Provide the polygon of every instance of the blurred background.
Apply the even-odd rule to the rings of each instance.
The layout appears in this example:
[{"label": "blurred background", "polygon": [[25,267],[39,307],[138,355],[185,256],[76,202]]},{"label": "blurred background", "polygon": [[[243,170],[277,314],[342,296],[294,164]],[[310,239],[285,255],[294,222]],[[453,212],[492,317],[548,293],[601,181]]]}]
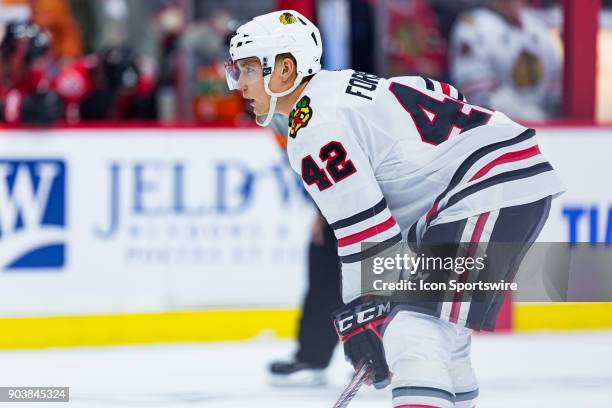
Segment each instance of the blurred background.
[{"label": "blurred background", "polygon": [[[280,390],[266,386],[267,363],[293,350],[308,282],[309,247],[316,239],[317,212],[285,160],[285,127],[259,128],[239,95],[228,91],[224,71],[228,40],[237,27],[253,16],[280,9],[296,9],[319,25],[324,43],[323,69],[353,68],[382,76],[421,75],[456,84],[470,102],[505,112],[515,120],[537,129],[541,148],[567,184],[567,192],[555,202],[540,241],[594,246],[612,244],[612,191],[607,175],[612,149],[612,0],[0,0],[0,365],[0,386],[72,386],[71,398],[78,406],[293,406],[297,408],[330,406],[346,381],[349,369],[337,352],[330,366],[331,385],[313,392]],[[483,407],[607,407],[612,396],[612,363],[608,347],[612,340],[611,269],[590,267],[587,261],[570,271],[582,294],[597,290],[601,298],[580,297],[589,302],[508,302],[501,317],[499,335],[475,337],[475,363],[483,378]],[[385,394],[367,390],[354,407],[389,406]]]},{"label": "blurred background", "polygon": [[[611,2],[607,0],[582,4],[570,1],[540,0],[299,0],[218,1],[214,0],[1,0],[0,5],[0,33],[18,22],[34,22],[45,37],[44,43],[30,38],[25,55],[17,50],[17,44],[28,40],[5,40],[1,94],[3,98],[15,88],[31,99],[33,93],[51,92],[62,101],[46,118],[14,118],[4,113],[6,123],[40,121],[75,124],[86,120],[138,120],[170,122],[246,124],[251,123],[238,96],[229,92],[223,81],[223,63],[227,56],[228,37],[247,18],[279,8],[296,8],[320,26],[325,43],[323,66],[328,69],[354,68],[387,77],[397,75],[423,75],[456,83],[474,102],[503,110],[518,118],[533,120],[585,117],[599,121],[612,121],[610,94],[604,90],[612,88],[612,41]],[[507,55],[500,51],[509,41],[522,41],[523,50],[515,55]],[[498,17],[478,16],[483,8],[495,9]],[[501,31],[513,27],[523,33],[515,38]],[[483,32],[500,36],[481,45]],[[29,82],[31,89],[24,90],[23,80]]]}]

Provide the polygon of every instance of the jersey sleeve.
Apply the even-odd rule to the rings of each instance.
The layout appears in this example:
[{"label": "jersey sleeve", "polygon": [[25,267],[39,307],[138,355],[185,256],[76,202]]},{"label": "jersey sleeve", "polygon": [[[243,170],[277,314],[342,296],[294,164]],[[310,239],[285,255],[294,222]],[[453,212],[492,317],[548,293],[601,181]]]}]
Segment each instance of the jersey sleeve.
[{"label": "jersey sleeve", "polygon": [[[292,167],[301,177],[306,189],[334,231],[337,241],[339,258],[342,264],[342,293],[344,302],[349,302],[361,295],[361,262],[378,254],[402,240],[400,229],[389,209],[375,177],[374,171],[366,154],[355,138],[345,129],[334,123],[326,123],[315,126],[298,135],[290,142],[289,155]],[[368,242],[367,248],[362,246],[363,242]]]}]

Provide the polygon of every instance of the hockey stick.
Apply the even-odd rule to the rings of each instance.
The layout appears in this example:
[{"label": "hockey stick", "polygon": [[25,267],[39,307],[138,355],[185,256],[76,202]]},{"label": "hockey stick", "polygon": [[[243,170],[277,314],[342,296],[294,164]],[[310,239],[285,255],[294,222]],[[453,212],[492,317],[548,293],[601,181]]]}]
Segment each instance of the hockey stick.
[{"label": "hockey stick", "polygon": [[370,366],[367,364],[362,364],[353,376],[351,380],[342,393],[335,404],[334,404],[333,408],[346,408],[351,401],[355,396],[363,383],[365,382],[367,378],[370,373]]}]

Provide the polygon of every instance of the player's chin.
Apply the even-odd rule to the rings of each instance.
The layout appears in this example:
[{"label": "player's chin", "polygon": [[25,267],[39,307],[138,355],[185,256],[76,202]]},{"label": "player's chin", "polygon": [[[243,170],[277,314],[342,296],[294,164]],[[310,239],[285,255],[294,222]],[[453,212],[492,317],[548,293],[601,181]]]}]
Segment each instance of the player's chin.
[{"label": "player's chin", "polygon": [[267,109],[262,109],[262,107],[258,105],[253,105],[253,113],[257,116],[263,116],[267,114]]}]

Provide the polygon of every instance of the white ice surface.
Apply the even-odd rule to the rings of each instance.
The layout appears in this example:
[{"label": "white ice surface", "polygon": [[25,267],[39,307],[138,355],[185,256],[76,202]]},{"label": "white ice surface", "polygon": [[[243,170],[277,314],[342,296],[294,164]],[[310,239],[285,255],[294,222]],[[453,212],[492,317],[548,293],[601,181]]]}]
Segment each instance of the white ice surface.
[{"label": "white ice surface", "polygon": [[[329,371],[330,386],[313,389],[280,389],[269,387],[266,382],[266,366],[272,360],[290,355],[294,347],[293,343],[259,338],[248,342],[157,345],[0,352],[0,386],[70,386],[71,403],[36,403],[0,404],[4,406],[43,408],[77,407],[98,408],[134,407],[211,408],[244,408],[277,407],[304,408],[331,407],[349,378],[349,368],[343,360],[339,348]],[[481,392],[478,408],[612,408],[612,332],[592,332],[588,333],[571,333],[477,336],[473,342],[473,362],[480,380]],[[390,407],[390,390],[361,389],[350,408]]]}]

